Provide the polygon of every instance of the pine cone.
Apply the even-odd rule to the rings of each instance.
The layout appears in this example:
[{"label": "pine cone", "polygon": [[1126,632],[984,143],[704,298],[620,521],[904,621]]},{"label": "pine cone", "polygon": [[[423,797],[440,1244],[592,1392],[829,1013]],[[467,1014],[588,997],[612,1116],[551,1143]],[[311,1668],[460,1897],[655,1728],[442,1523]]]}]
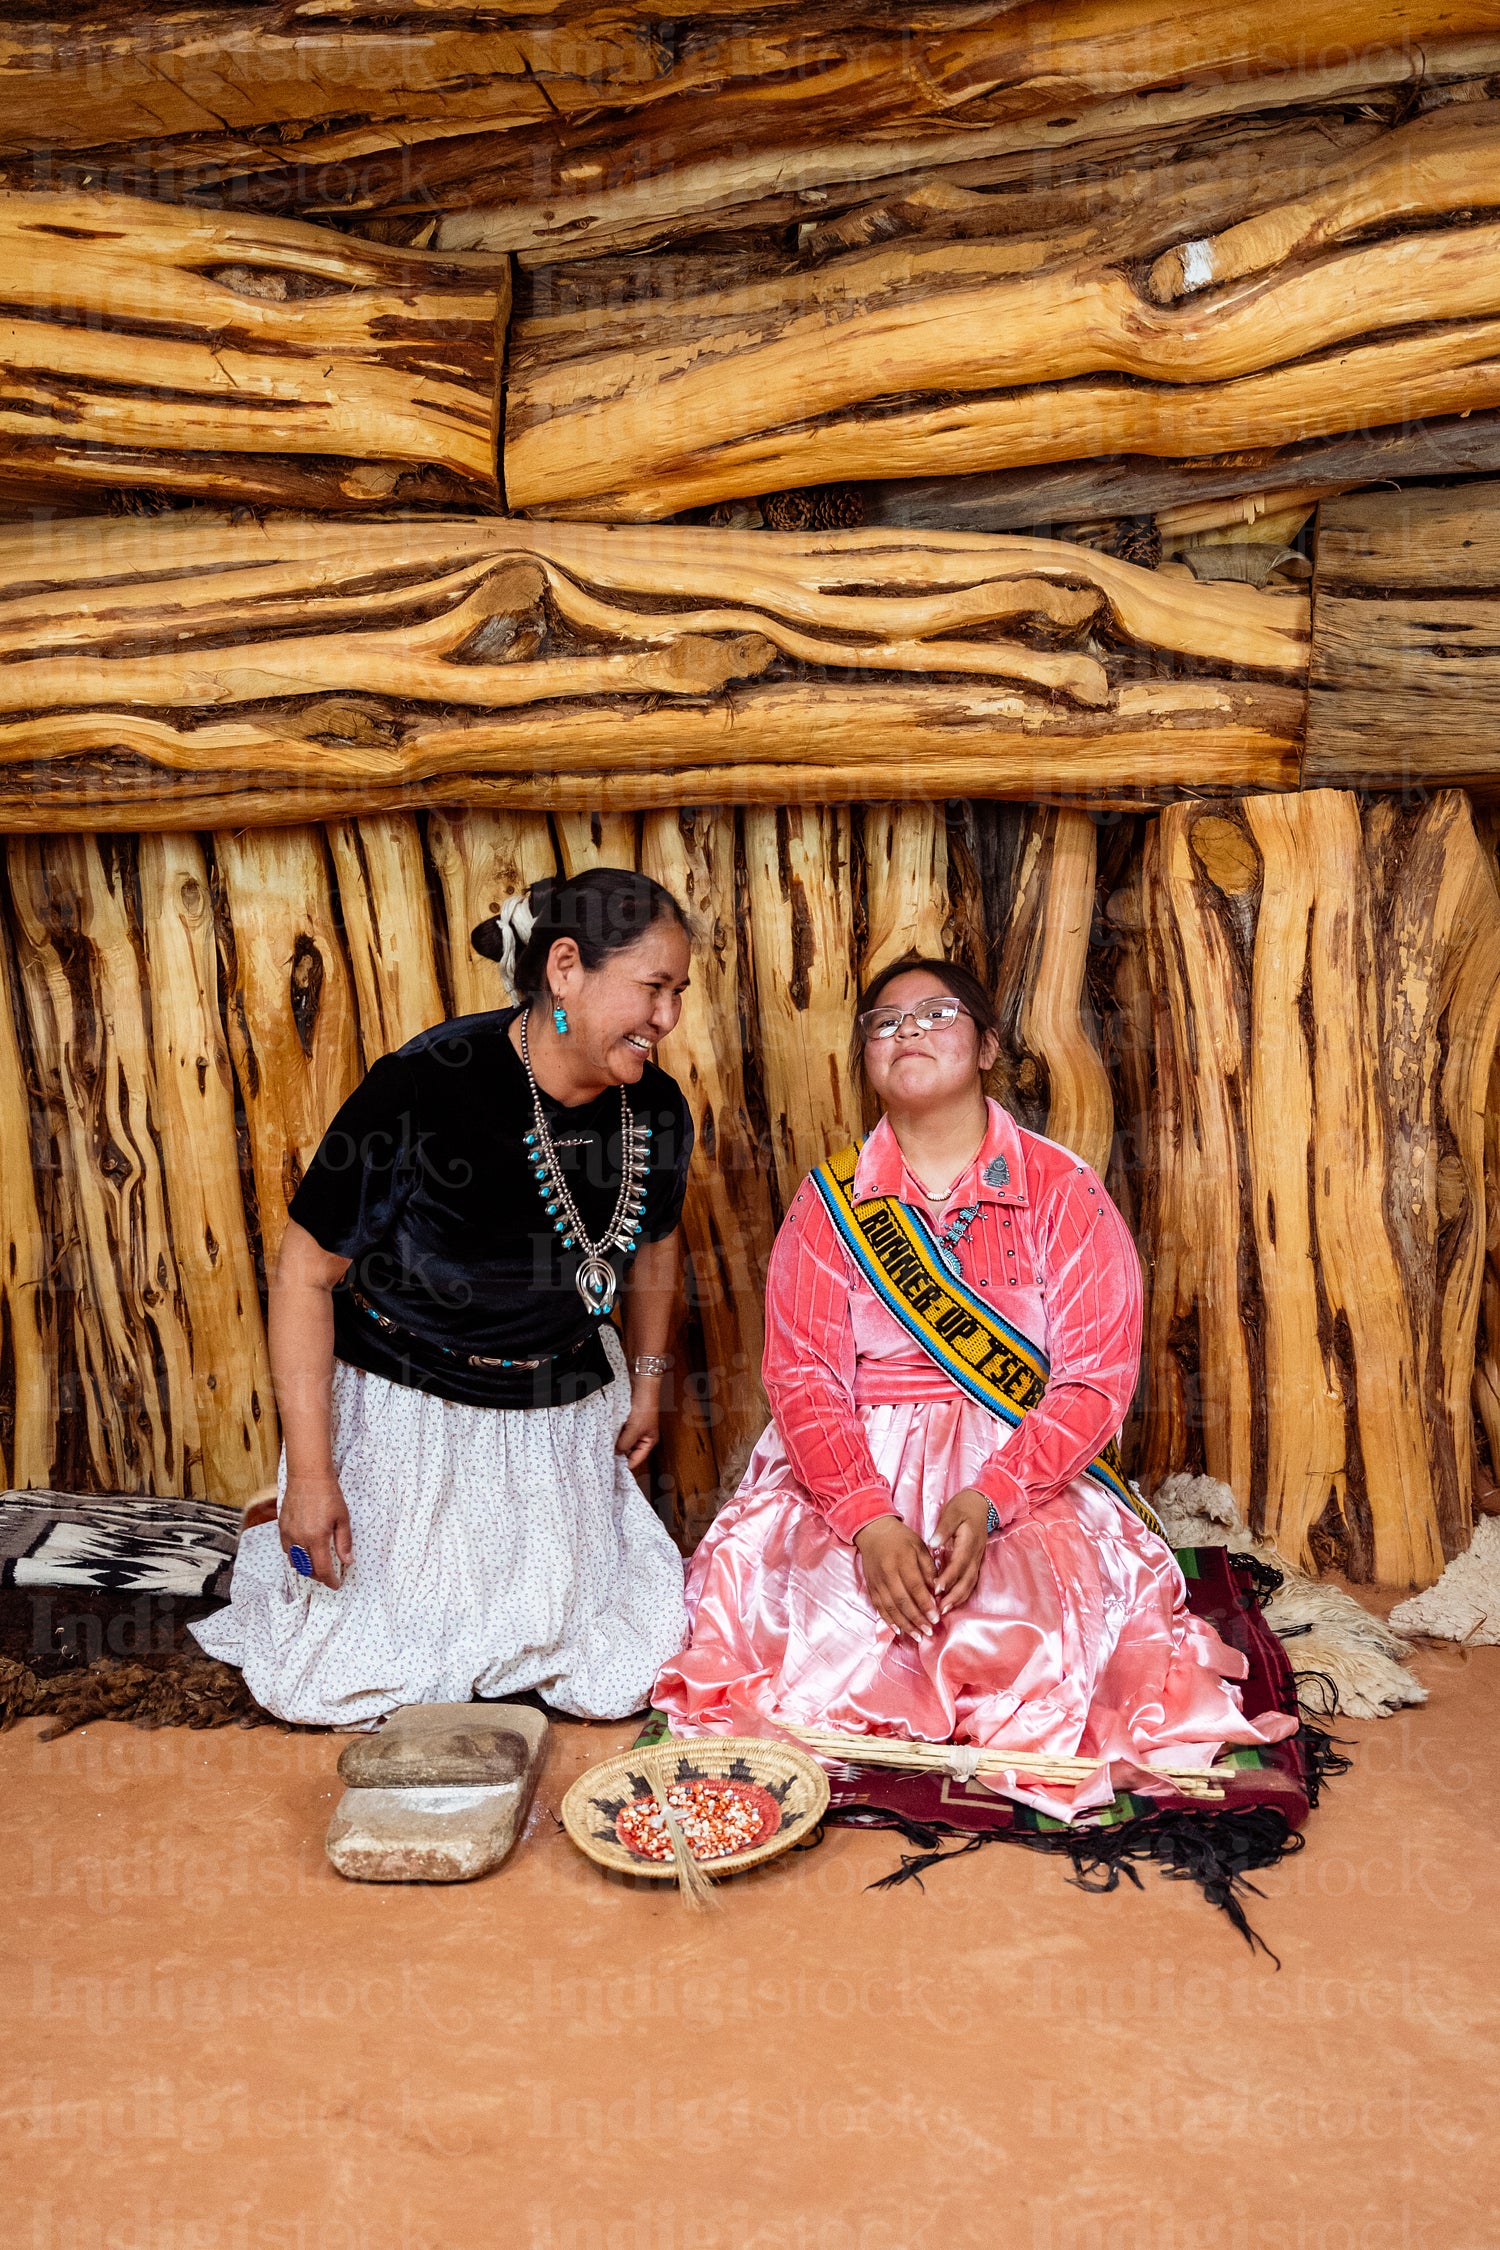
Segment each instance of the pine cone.
[{"label": "pine cone", "polygon": [[1160,565],[1162,554],[1161,535],[1153,515],[1138,515],[1120,519],[1105,545],[1104,551],[1122,560],[1153,570]]},{"label": "pine cone", "polygon": [[831,484],[770,493],[758,501],[767,527],[780,532],[810,532],[860,528],[866,520],[863,496],[857,485]]}]

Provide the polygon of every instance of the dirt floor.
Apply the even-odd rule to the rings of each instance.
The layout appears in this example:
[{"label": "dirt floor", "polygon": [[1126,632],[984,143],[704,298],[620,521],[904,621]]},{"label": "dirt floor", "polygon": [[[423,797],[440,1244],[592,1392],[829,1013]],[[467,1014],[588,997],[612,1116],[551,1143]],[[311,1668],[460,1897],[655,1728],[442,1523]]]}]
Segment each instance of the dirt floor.
[{"label": "dirt floor", "polygon": [[30,1721],[0,1739],[6,1905],[4,2242],[21,2250],[983,2250],[1490,2250],[1500,2242],[1495,1973],[1500,1951],[1500,1650],[1425,1655],[1426,1709],[1338,1731],[1357,1744],[1355,1771],[1331,1787],[1302,1854],[1266,1876],[1254,1918],[1284,1963],[1278,1975],[1192,1890],[1144,1870],[1144,1891],[1086,1897],[1057,1864],[999,1845],[891,1894],[863,1888],[896,1862],[896,1838],[845,1833],[732,1886],[715,1916],[693,1918],[672,1896],[610,1880],[578,1856],[552,1817],[569,1781],[633,1730],[559,1724],[527,1838],[501,1873],[469,1888],[346,1885],[323,1859],[338,1739],[93,1726],[48,1746]]}]

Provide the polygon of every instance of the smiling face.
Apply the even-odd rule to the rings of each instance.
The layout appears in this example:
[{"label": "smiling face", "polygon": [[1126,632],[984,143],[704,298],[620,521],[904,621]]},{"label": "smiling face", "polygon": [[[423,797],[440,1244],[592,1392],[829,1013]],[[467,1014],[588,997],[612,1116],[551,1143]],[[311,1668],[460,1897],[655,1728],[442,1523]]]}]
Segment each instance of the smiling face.
[{"label": "smiling face", "polygon": [[[922,1031],[909,1016],[892,1038],[864,1042],[863,1059],[869,1083],[888,1113],[912,1116],[925,1115],[973,1097],[979,1078],[994,1062],[998,1046],[992,1034],[981,1035],[973,1017],[964,1012],[952,1024]],[[949,996],[949,988],[935,971],[920,969],[903,972],[881,988],[875,1006],[904,1011],[931,997]]]},{"label": "smiling face", "polygon": [[[689,975],[689,946],[686,932],[673,919],[658,919],[632,944],[607,954],[594,971],[585,970],[573,938],[558,939],[548,955],[547,988],[565,1007],[569,1028],[565,1044],[571,1067],[608,1085],[638,1082],[654,1048],[677,1024]],[[545,995],[537,1010],[550,1029],[549,1001]]]}]

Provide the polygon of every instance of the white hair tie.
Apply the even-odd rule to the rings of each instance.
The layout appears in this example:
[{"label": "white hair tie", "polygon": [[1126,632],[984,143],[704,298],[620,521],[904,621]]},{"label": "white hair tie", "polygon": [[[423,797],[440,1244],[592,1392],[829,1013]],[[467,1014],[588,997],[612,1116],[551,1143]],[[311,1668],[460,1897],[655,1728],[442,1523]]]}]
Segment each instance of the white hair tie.
[{"label": "white hair tie", "polygon": [[521,893],[504,900],[495,917],[502,939],[502,950],[499,962],[502,974],[514,1000],[518,1002],[521,998],[517,975],[518,958],[530,937],[536,918],[527,893]]}]

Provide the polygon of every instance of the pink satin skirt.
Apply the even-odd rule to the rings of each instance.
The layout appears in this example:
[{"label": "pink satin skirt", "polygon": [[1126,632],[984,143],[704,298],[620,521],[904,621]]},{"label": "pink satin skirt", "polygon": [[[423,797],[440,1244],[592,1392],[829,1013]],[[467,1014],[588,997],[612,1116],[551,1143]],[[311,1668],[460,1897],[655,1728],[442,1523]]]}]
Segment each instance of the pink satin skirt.
[{"label": "pink satin skirt", "polygon": [[[773,1421],[758,1444],[738,1494],[722,1510],[693,1557],[687,1589],[691,1642],[659,1675],[654,1699],[679,1734],[764,1731],[784,1722],[899,1737],[1072,1754],[1109,1761],[1097,1781],[1074,1793],[1006,1783],[1003,1793],[1067,1816],[1109,1799],[1136,1767],[1208,1765],[1224,1746],[1273,1742],[1296,1730],[1294,1720],[1277,1711],[1246,1717],[1233,1682],[1246,1677],[1246,1661],[1186,1608],[1183,1577],[1170,1550],[1119,1502],[1082,1477],[1015,1528],[991,1538],[975,1592],[922,1642],[897,1636],[878,1617],[864,1592],[858,1551],[837,1538],[795,1480]],[[967,1486],[996,1443],[996,1420],[977,1404],[952,1399],[859,1407],[860,1418],[899,1515],[929,1544],[947,1499]]]}]

